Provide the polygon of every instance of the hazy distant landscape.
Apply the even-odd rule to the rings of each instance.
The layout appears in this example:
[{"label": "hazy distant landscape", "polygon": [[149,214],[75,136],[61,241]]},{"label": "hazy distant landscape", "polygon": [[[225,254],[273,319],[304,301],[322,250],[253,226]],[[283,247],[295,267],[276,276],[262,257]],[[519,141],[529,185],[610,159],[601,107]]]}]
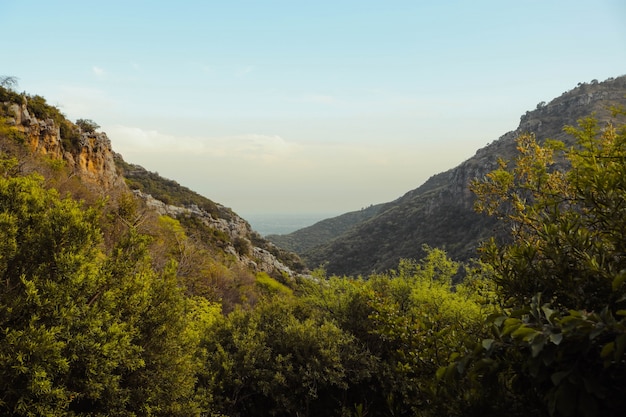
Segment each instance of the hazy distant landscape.
[{"label": "hazy distant landscape", "polygon": [[275,214],[267,213],[265,214],[243,214],[243,216],[250,224],[252,228],[263,236],[271,234],[287,234],[314,224],[321,220],[333,217],[340,213],[315,213],[311,214],[301,213],[279,213]]},{"label": "hazy distant landscape", "polygon": [[0,75],[0,282],[0,414],[15,416],[229,416],[314,416],[361,417],[365,415],[433,417],[499,416],[522,417],[618,416],[626,407],[626,310],[626,76],[584,82],[522,115],[519,126],[475,152],[474,156],[391,201],[315,222],[311,216],[256,217],[257,230],[300,229],[266,239],[235,211],[114,152],[111,140],[91,118],[72,121],[42,96],[17,92],[18,78]]},{"label": "hazy distant landscape", "polygon": [[85,1],[2,1],[0,19],[4,37],[0,65],[0,416],[19,417],[623,417],[626,413],[626,4],[625,0],[476,1],[354,0],[301,2],[273,0]]}]

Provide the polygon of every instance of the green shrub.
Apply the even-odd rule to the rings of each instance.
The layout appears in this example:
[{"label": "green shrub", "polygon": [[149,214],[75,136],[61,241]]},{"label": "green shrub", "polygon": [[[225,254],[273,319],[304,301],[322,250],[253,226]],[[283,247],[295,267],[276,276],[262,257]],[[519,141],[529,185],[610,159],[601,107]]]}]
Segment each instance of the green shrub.
[{"label": "green shrub", "polygon": [[76,125],[84,132],[88,133],[92,133],[101,127],[98,124],[92,120],[88,119],[79,119],[76,121]]}]

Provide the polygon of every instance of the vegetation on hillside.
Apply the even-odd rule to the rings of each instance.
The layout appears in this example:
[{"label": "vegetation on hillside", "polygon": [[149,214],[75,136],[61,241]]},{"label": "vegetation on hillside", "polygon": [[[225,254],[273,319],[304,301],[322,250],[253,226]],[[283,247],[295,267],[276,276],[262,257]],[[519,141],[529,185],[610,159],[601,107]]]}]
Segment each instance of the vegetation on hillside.
[{"label": "vegetation on hillside", "polygon": [[[116,165],[124,177],[127,185],[132,190],[138,190],[166,204],[181,207],[196,207],[208,213],[215,219],[233,220],[237,216],[231,209],[217,204],[211,200],[179,184],[178,182],[161,177],[158,173],[151,172],[140,166],[125,162],[121,156],[117,155],[115,159]],[[248,239],[236,238],[233,242],[228,234],[206,225],[196,217],[189,215],[178,219],[185,230],[195,239],[196,243],[223,248],[229,244],[233,245],[239,254],[249,254],[250,248],[250,243],[269,252],[294,271],[301,272],[306,268],[300,258],[294,253],[271,244],[254,231],[250,232]]]},{"label": "vegetation on hillside", "polygon": [[[68,182],[62,167],[42,169],[51,162],[39,161],[41,173],[25,170],[16,149],[24,146],[8,134],[9,125],[0,126],[0,257],[0,414],[14,416],[443,416],[618,416],[626,409],[626,149],[626,124],[618,120],[611,126],[587,118],[565,130],[576,139],[573,147],[554,141],[540,145],[531,135],[518,138],[518,157],[473,183],[479,210],[496,217],[510,232],[506,240],[496,236],[482,247],[481,259],[465,264],[453,261],[443,249],[423,245],[421,259],[403,259],[391,271],[359,277],[330,276],[322,269],[292,280],[240,271],[199,241],[205,229],[194,233],[179,220],[149,212],[128,192],[103,200]],[[462,283],[454,282],[460,271],[466,276]]]},{"label": "vegetation on hillside", "polygon": [[[509,404],[523,414],[534,409],[533,415],[591,416],[602,415],[618,415],[626,409],[626,284],[626,124],[599,126],[594,117],[580,120],[578,128],[568,127],[564,130],[576,138],[576,146],[567,149],[562,142],[549,142],[540,147],[531,135],[518,138],[519,154],[511,170],[503,163],[484,180],[473,185],[479,198],[477,208],[502,218],[510,226],[511,242],[488,241],[482,248],[483,258],[493,269],[493,281],[497,286],[504,308],[487,319],[487,327],[491,333],[472,354],[448,368],[448,375],[460,371],[470,378],[484,378],[495,383],[490,388],[494,399]],[[570,167],[567,171],[555,169],[559,159],[565,159]]]},{"label": "vegetation on hillside", "polygon": [[626,105],[626,75],[601,82],[582,83],[575,88],[523,115],[517,130],[506,133],[499,139],[478,150],[475,155],[454,168],[433,176],[422,185],[390,203],[385,204],[377,215],[359,223],[338,235],[334,235],[314,248],[300,250],[300,243],[321,235],[314,229],[305,229],[291,234],[287,244],[305,260],[309,269],[323,265],[331,273],[353,275],[384,271],[395,267],[401,258],[419,258],[425,254],[420,250],[422,243],[445,249],[454,259],[466,261],[474,257],[480,242],[489,236],[492,230],[499,227],[493,218],[473,211],[474,196],[468,190],[469,182],[476,177],[481,177],[497,167],[497,157],[512,159],[516,151],[515,138],[524,133],[533,133],[540,144],[547,139],[561,140],[571,146],[574,138],[562,130],[564,125],[575,125],[577,120],[592,113],[602,125],[612,118],[609,107],[613,105]]},{"label": "vegetation on hillside", "polygon": [[140,166],[127,163],[119,156],[116,159],[116,163],[122,172],[129,187],[143,192],[152,196],[156,199],[167,204],[185,207],[194,205],[206,211],[217,218],[228,217],[233,214],[228,209],[224,208],[220,211],[217,204],[207,198],[200,195],[175,181],[162,178],[158,173],[154,173],[146,170]]}]

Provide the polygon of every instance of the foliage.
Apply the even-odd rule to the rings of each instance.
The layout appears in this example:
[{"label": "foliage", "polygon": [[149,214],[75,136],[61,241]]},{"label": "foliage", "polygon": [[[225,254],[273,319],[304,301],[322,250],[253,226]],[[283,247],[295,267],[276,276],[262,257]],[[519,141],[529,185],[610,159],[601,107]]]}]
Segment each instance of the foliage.
[{"label": "foliage", "polygon": [[0,116],[0,137],[5,137],[17,143],[21,144],[25,142],[25,135],[21,132],[14,126],[9,125],[5,117]]},{"label": "foliage", "polygon": [[84,132],[88,133],[92,133],[101,127],[97,124],[97,123],[90,119],[78,119],[75,124]]},{"label": "foliage", "polygon": [[437,370],[448,363],[449,357],[457,351],[460,341],[473,340],[481,327],[482,318],[480,306],[472,299],[470,292],[458,293],[452,291],[452,278],[457,273],[458,264],[450,260],[442,250],[425,247],[427,255],[418,263],[408,260],[401,261],[398,272],[393,275],[391,279],[379,278],[372,281],[376,296],[370,303],[373,309],[369,317],[372,322],[372,333],[378,335],[384,343],[382,360],[387,361],[389,380],[382,383],[388,393],[387,404],[394,415],[407,415],[431,413],[437,414],[436,410],[443,407],[438,401],[434,383]]},{"label": "foliage", "polygon": [[44,97],[37,95],[27,95],[26,98],[27,104],[27,108],[30,114],[38,119],[43,120],[52,119],[57,125],[61,125],[65,119],[65,118],[58,108],[47,103]]},{"label": "foliage", "polygon": [[436,395],[436,373],[439,367],[446,365],[450,355],[458,350],[459,343],[467,338],[475,340],[474,334],[481,329],[482,311],[471,288],[454,291],[451,278],[457,273],[458,264],[450,260],[442,250],[424,247],[427,254],[421,261],[403,260],[396,271],[389,274],[371,275],[366,279],[352,279],[333,277],[324,280],[324,271],[317,271],[314,276],[316,281],[304,283],[303,288],[308,303],[323,316],[336,322],[344,331],[353,336],[367,358],[367,368],[361,369],[363,379],[350,384],[345,395],[350,404],[356,404],[361,413],[375,415],[436,415],[447,407]]},{"label": "foliage", "polygon": [[505,165],[488,175],[485,181],[473,184],[479,199],[478,208],[508,220],[512,228],[511,242],[502,244],[491,241],[484,248],[484,258],[493,267],[495,279],[509,307],[489,318],[491,337],[483,340],[473,354],[448,367],[448,375],[470,364],[469,378],[497,378],[500,399],[523,414],[533,410],[536,415],[567,416],[617,415],[626,408],[623,394],[626,389],[626,315],[624,308],[626,300],[626,238],[626,129],[609,124],[601,130],[594,118],[580,120],[578,128],[567,127],[565,131],[577,138],[577,146],[569,149],[554,141],[540,147],[531,136],[522,136],[519,140],[519,155],[512,170],[507,170]]},{"label": "foliage", "polygon": [[0,410],[5,414],[20,416],[59,415],[136,415],[142,413],[153,415],[198,415],[193,394],[195,371],[192,366],[195,351],[187,333],[186,302],[172,274],[157,275],[151,268],[145,253],[145,238],[131,233],[117,245],[110,257],[100,252],[101,233],[97,226],[98,208],[86,208],[71,198],[61,199],[56,191],[45,189],[41,176],[0,178],[0,274],[3,288],[0,295]]},{"label": "foliage", "polygon": [[287,300],[276,299],[260,303],[253,311],[236,310],[218,324],[204,340],[209,354],[208,374],[205,379],[206,383],[215,385],[214,396],[217,409],[229,415],[265,416],[270,415],[283,416],[340,415],[343,395],[349,384],[358,382],[359,376],[358,370],[350,371],[359,365],[361,355],[355,349],[352,338],[330,321],[306,314],[299,305]]},{"label": "foliage", "polygon": [[0,87],[11,90],[18,85],[18,81],[17,77],[11,76],[0,76]]},{"label": "foliage", "polygon": [[[23,176],[25,161],[14,157],[0,157],[0,414],[19,416],[266,416],[441,416],[572,416],[621,415],[626,407],[626,202],[626,129],[587,119],[565,130],[578,141],[572,148],[553,140],[540,145],[530,134],[518,138],[518,157],[473,184],[478,209],[496,217],[512,231],[508,237],[495,236],[482,247],[482,260],[465,265],[452,260],[444,249],[404,242],[406,253],[424,255],[418,260],[402,258],[391,271],[360,277],[327,276],[323,268],[288,282],[263,272],[253,273],[222,249],[234,246],[242,253],[250,252],[249,239],[236,240],[190,215],[176,219],[154,214],[129,192],[113,193],[107,201],[85,196],[83,189],[58,179],[65,170],[60,160],[30,158],[28,167],[48,176]],[[118,160],[131,186],[178,205],[200,207],[217,218],[233,216],[232,212],[158,175]],[[365,228],[374,242],[387,231],[419,226],[377,211],[385,226],[373,221]],[[39,96],[27,97],[30,111],[39,118],[59,118],[60,112]],[[433,199],[446,194],[443,174],[426,183],[419,193]],[[60,126],[65,146],[79,145],[79,129],[65,120]],[[460,211],[449,210],[439,221],[481,228]],[[405,205],[392,211],[404,219],[431,209],[423,202],[413,212]],[[14,139],[12,127],[0,122],[0,140]],[[370,256],[357,250],[341,261],[347,263]],[[372,260],[377,267],[396,261],[390,258]],[[12,140],[2,144],[4,152],[19,147]],[[65,184],[66,197],[52,187]],[[250,239],[257,247],[260,237],[251,234]],[[467,229],[451,233],[455,239]],[[13,93],[0,86],[0,94]]]},{"label": "foliage", "polygon": [[256,274],[256,285],[260,288],[261,292],[265,293],[269,295],[276,295],[289,296],[293,294],[292,289],[274,279],[264,272],[260,272]]},{"label": "foliage", "polygon": [[151,195],[155,198],[165,203],[185,207],[194,205],[206,211],[216,218],[222,218],[229,219],[232,214],[228,209],[220,210],[218,206],[212,201],[196,193],[174,181],[163,178],[156,173],[150,172],[137,165],[128,164],[120,158],[116,158],[116,163],[123,173],[128,185],[132,189],[136,189]]},{"label": "foliage", "polygon": [[12,89],[17,85],[16,77],[0,77],[0,103],[8,102],[21,104],[22,100],[21,96]]},{"label": "foliage", "polygon": [[81,137],[79,130],[72,123],[65,119],[59,124],[61,141],[65,150],[68,151],[74,151],[79,150],[80,143]]}]

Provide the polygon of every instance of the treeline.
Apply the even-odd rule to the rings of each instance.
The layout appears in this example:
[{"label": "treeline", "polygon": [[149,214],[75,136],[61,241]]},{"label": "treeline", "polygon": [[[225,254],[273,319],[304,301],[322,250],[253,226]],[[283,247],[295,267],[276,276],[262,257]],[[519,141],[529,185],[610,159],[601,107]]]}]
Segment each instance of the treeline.
[{"label": "treeline", "polygon": [[[403,260],[394,271],[363,277],[327,277],[323,269],[294,280],[262,274],[228,288],[215,288],[215,263],[210,252],[190,251],[191,238],[176,219],[165,217],[147,221],[130,196],[118,196],[112,201],[83,202],[55,190],[55,183],[36,174],[23,175],[18,160],[5,154],[0,161],[0,414],[14,416],[323,416],[616,416],[626,410],[626,157],[626,131],[624,124],[599,126],[592,118],[566,130],[578,139],[578,147],[567,149],[557,141],[539,145],[530,135],[518,138],[518,158],[473,184],[478,209],[499,217],[511,232],[507,241],[490,240],[482,247],[481,260],[465,266],[453,261],[440,249],[426,247],[423,260]],[[464,281],[455,282],[461,271]]]}]

